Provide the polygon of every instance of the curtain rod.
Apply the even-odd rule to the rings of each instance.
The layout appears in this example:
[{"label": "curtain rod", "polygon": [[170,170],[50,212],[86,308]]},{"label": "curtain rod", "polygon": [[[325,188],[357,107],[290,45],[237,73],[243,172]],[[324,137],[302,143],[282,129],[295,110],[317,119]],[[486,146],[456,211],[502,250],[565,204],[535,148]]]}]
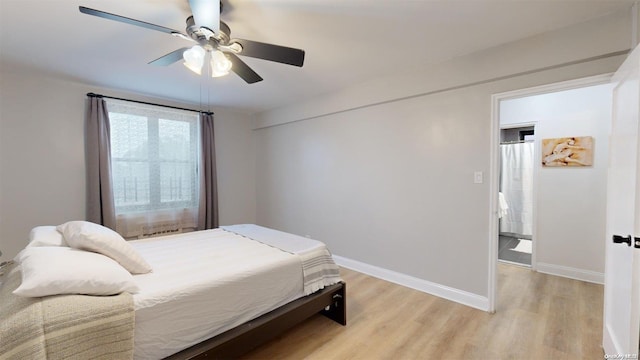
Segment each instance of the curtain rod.
[{"label": "curtain rod", "polygon": [[516,144],[530,142],[534,142],[534,140],[518,140],[514,141],[509,141],[501,142],[500,145]]},{"label": "curtain rod", "polygon": [[180,110],[196,112],[205,114],[213,116],[214,112],[206,111],[202,111],[185,108],[173,106],[165,105],[154,103],[127,99],[97,94],[91,92],[86,94],[89,97],[106,98],[111,99],[131,102],[143,104],[163,107],[175,109]]}]

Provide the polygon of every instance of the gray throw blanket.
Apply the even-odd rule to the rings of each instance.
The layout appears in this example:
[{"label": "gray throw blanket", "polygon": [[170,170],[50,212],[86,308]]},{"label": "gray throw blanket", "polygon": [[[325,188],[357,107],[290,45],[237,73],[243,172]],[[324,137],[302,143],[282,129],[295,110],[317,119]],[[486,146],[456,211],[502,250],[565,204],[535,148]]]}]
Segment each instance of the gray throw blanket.
[{"label": "gray throw blanket", "polygon": [[17,296],[11,293],[21,284],[20,266],[12,265],[1,278],[0,293],[0,359],[131,359],[133,354],[134,312],[132,296],[127,293],[111,296],[61,295],[38,298],[28,298]]}]

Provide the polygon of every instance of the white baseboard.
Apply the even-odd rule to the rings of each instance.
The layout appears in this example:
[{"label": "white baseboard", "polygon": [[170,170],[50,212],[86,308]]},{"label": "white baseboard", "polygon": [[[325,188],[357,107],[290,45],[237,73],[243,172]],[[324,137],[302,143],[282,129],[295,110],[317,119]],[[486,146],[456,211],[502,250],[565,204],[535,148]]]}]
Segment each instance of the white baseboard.
[{"label": "white baseboard", "polygon": [[611,355],[618,354],[622,354],[624,353],[618,343],[613,337],[611,332],[609,326],[605,325],[603,331],[603,349],[605,353]]},{"label": "white baseboard", "polygon": [[334,261],[340,266],[350,269],[378,278],[420,291],[456,302],[485,311],[489,311],[489,303],[488,298],[478,295],[425,280],[383,268],[368,264],[333,254]]},{"label": "white baseboard", "polygon": [[536,267],[536,271],[543,273],[584,281],[599,284],[604,284],[604,273],[601,273],[588,270],[574,268],[557,265],[553,264],[543,263],[538,262]]}]

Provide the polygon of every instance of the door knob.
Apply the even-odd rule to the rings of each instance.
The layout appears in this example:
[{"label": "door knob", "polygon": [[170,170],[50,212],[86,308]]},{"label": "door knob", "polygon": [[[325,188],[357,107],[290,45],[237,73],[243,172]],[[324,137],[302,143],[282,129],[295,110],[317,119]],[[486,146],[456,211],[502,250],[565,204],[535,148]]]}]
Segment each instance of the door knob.
[{"label": "door knob", "polygon": [[616,243],[625,243],[629,246],[631,246],[632,241],[632,237],[633,236],[629,235],[626,237],[618,235],[613,235],[613,242]]}]

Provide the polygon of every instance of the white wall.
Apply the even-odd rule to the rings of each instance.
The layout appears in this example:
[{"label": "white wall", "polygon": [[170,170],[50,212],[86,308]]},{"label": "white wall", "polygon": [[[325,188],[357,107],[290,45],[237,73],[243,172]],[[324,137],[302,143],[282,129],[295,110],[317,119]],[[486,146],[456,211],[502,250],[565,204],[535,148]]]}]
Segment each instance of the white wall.
[{"label": "white wall", "polygon": [[[166,100],[152,99],[53,77],[27,69],[9,68],[3,63],[0,85],[0,249],[3,253],[2,260],[11,259],[26,243],[29,230],[34,226],[48,224],[59,224],[69,220],[85,218],[84,116],[86,93],[93,92],[114,96],[194,108],[198,107],[174,103]],[[248,114],[224,109],[214,109],[220,218],[221,224],[255,222],[255,155],[253,146],[252,121]]]},{"label": "white wall", "polygon": [[482,234],[487,232],[485,217],[469,214],[484,214],[487,206],[486,184],[472,184],[473,170],[486,170],[488,166],[481,149],[488,149],[489,129],[484,121],[478,121],[476,110],[483,107],[483,98],[474,96],[474,92],[467,90],[453,96],[446,94],[408,100],[346,112],[313,120],[263,129],[258,132],[258,223],[305,235],[327,242],[333,253],[363,262],[478,294],[487,291],[479,274],[469,274],[468,269],[487,268],[487,256],[467,256],[487,252]]},{"label": "white wall", "polygon": [[609,134],[611,123],[612,93],[610,84],[606,84],[500,101],[500,119],[501,125],[535,122],[537,159],[540,159],[540,139],[579,136],[594,136],[594,166],[564,168],[542,167],[539,160],[533,165],[538,167],[536,238],[536,267],[541,271],[593,281],[602,282],[604,270],[606,189],[608,162]]},{"label": "white wall", "polygon": [[[491,160],[491,94],[615,71],[625,56],[614,56],[588,61],[584,59],[630,48],[630,14],[614,14],[604,18],[456,59],[436,66],[378,79],[307,102],[261,113],[256,120],[257,148],[257,219],[259,224],[313,237],[326,242],[334,253],[366,268],[401,282],[411,282],[424,290],[481,308],[488,308],[490,222],[498,220],[490,211],[489,169]],[[473,184],[473,171],[484,171],[485,183]]]}]

